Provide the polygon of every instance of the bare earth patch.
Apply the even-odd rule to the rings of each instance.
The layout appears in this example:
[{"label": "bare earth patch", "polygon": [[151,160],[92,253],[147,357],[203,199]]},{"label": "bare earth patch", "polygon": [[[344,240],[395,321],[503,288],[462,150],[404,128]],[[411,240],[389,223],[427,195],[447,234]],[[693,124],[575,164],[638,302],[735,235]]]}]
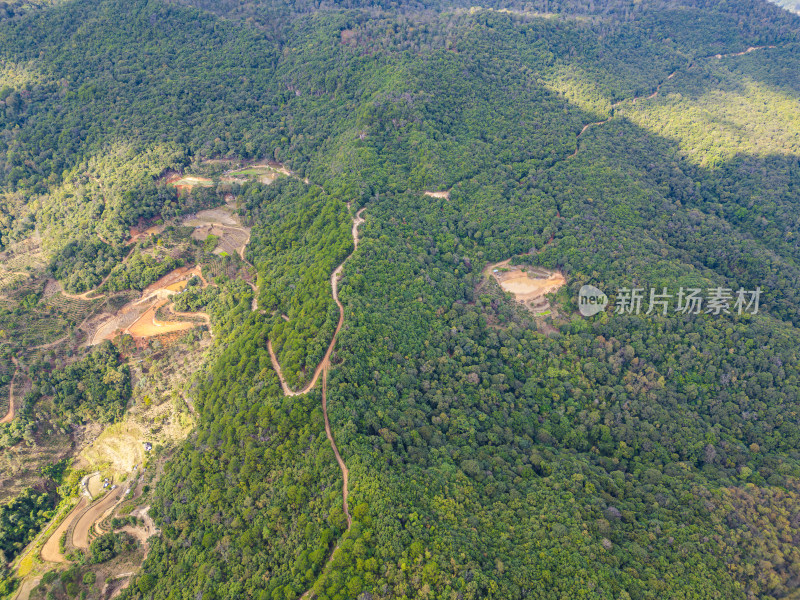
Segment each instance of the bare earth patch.
[{"label": "bare earth patch", "polygon": [[224,206],[213,209],[201,211],[184,219],[183,225],[196,228],[191,238],[201,241],[206,240],[210,234],[219,237],[218,246],[214,251],[215,254],[226,254],[230,255],[237,254],[243,259],[246,246],[250,238],[250,228],[242,226],[238,217],[232,210],[230,206]]},{"label": "bare earth patch", "polygon": [[156,316],[157,310],[167,302],[165,301],[152,304],[144,314],[143,314],[124,331],[135,338],[145,338],[188,330],[194,328],[197,324],[193,322],[187,322],[174,321],[164,322],[157,320]]},{"label": "bare earth patch", "polygon": [[196,176],[182,176],[176,174],[167,177],[167,182],[173,185],[181,191],[186,190],[191,191],[192,188],[197,186],[204,187],[211,187],[215,184],[212,179],[206,177]]},{"label": "bare earth patch", "polygon": [[32,237],[10,245],[4,252],[0,252],[0,289],[12,287],[20,281],[28,279],[31,275],[31,271],[43,268],[48,262],[47,257],[42,249],[40,237]]},{"label": "bare earth patch", "polygon": [[231,226],[241,226],[238,217],[226,206],[217,207],[217,208],[200,211],[192,215],[188,215],[183,221],[183,226],[196,227],[217,224]]},{"label": "bare earth patch", "polygon": [[200,267],[179,267],[144,289],[140,298],[128,303],[114,314],[106,314],[102,320],[96,323],[94,331],[90,338],[89,345],[96,345],[105,340],[110,340],[121,334],[129,334],[136,339],[140,339],[186,331],[197,326],[196,322],[182,321],[161,322],[156,316],[157,311],[169,301],[169,297],[185,289],[188,280],[195,276],[202,278]]},{"label": "bare earth patch", "polygon": [[504,291],[514,295],[515,300],[523,304],[537,315],[551,315],[552,308],[545,296],[558,290],[566,283],[563,274],[557,271],[549,271],[541,268],[518,265],[519,266],[510,266],[510,259],[487,267],[484,273],[493,277]]},{"label": "bare earth patch", "polygon": [[424,195],[435,198],[441,198],[449,200],[450,195],[450,191],[424,191]]},{"label": "bare earth patch", "polygon": [[523,302],[532,300],[553,292],[563,286],[566,282],[563,276],[559,272],[551,273],[546,277],[532,277],[526,272],[517,271],[506,273],[497,273],[495,276],[504,291],[511,292],[517,300]]},{"label": "bare earth patch", "polygon": [[129,232],[130,238],[126,243],[129,244],[133,244],[150,236],[159,234],[163,232],[165,228],[164,225],[154,225],[141,230],[135,227],[130,228]]}]

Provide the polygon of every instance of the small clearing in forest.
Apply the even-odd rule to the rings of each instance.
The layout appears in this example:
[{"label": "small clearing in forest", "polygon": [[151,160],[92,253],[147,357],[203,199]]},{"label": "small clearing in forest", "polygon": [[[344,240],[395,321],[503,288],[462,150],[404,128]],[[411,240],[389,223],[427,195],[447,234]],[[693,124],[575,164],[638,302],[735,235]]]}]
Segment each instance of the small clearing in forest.
[{"label": "small clearing in forest", "polygon": [[541,268],[520,265],[510,266],[510,259],[487,267],[485,272],[493,277],[504,291],[513,294],[516,300],[523,304],[536,314],[544,316],[551,313],[551,307],[545,296],[558,290],[566,283],[563,274],[557,271],[549,271]]}]

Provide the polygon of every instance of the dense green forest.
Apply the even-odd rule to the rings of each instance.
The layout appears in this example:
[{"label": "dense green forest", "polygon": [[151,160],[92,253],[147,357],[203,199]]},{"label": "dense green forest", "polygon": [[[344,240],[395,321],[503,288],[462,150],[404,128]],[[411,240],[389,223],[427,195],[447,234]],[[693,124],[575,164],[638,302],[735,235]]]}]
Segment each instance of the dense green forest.
[{"label": "dense green forest", "polygon": [[244,188],[242,196],[246,218],[254,224],[255,231],[251,237],[249,258],[258,270],[259,291],[258,306],[273,315],[274,324],[269,335],[290,388],[302,388],[327,349],[338,319],[338,313],[330,292],[329,275],[353,249],[350,216],[343,201],[288,177],[266,187],[256,184]]},{"label": "dense green forest", "polygon": [[140,252],[134,252],[124,264],[119,264],[112,269],[107,280],[103,286],[103,290],[115,291],[134,290],[143,290],[163,276],[183,264],[182,260],[173,258],[165,253],[157,253],[153,254]]},{"label": "dense green forest", "polygon": [[[150,511],[162,531],[125,598],[240,598],[294,600],[310,589],[317,599],[418,598],[792,598],[800,583],[800,359],[798,352],[800,257],[796,204],[800,199],[800,19],[763,1],[546,1],[470,8],[457,2],[289,3],[274,1],[69,0],[50,7],[0,8],[0,245],[42,232],[52,271],[70,292],[93,290],[108,274],[107,289],[140,289],[171,266],[139,250],[123,265],[129,227],[219,203],[217,190],[180,195],[163,177],[212,157],[281,161],[297,176],[236,187],[241,218],[252,231],[245,258],[257,270],[256,291],[242,279],[217,276],[214,287],[191,286],[174,301],[178,310],[209,312],[216,341],[208,365],[191,392],[200,420],[196,431],[166,466]],[[63,424],[118,419],[130,394],[129,374],[113,347],[104,346],[40,380],[25,405],[52,400]],[[585,283],[612,294],[622,287],[763,289],[759,314],[577,315],[575,297]],[[266,346],[271,341],[290,387],[305,385],[331,340],[339,314],[330,292],[330,274],[352,251],[352,215],[365,207],[359,247],[346,264],[339,287],[345,314],[328,378],[327,401],[332,431],[349,472],[351,528],[342,507],[341,476],[325,433],[319,386],[304,395],[284,397]],[[561,270],[568,283],[553,299],[562,318],[535,317],[482,275],[487,264],[513,257],[518,262]],[[117,539],[106,538],[96,547],[98,558],[113,553]],[[449,190],[448,198],[425,197],[424,190]],[[248,268],[237,256],[225,264]]]},{"label": "dense green forest", "polygon": [[63,427],[75,423],[90,422],[111,423],[120,420],[131,394],[130,373],[127,365],[121,364],[117,349],[107,340],[81,360],[70,365],[63,369],[54,371],[41,380],[26,401],[27,410],[32,410],[33,404],[45,399],[52,400],[54,407],[54,416]]},{"label": "dense green forest", "polygon": [[10,502],[0,506],[0,551],[0,561],[4,564],[16,557],[19,553],[35,535],[39,528],[53,516],[54,501],[55,495],[53,491],[43,491],[29,488]]}]

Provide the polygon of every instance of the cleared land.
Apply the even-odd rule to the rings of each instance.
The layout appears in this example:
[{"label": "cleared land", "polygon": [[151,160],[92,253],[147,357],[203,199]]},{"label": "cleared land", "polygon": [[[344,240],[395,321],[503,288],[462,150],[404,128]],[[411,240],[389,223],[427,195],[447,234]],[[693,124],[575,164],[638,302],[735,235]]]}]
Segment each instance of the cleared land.
[{"label": "cleared land", "polygon": [[199,176],[182,176],[176,173],[173,173],[167,176],[167,182],[175,186],[180,191],[191,191],[191,189],[198,186],[201,187],[211,187],[214,185],[214,181],[210,178]]},{"label": "cleared land", "polygon": [[287,169],[274,168],[268,165],[256,165],[242,169],[228,172],[222,179],[223,182],[242,182],[249,178],[254,178],[258,181],[264,184],[270,184],[276,180],[279,176],[288,174]]},{"label": "cleared land", "polygon": [[155,225],[141,230],[135,227],[130,228],[129,232],[130,238],[126,243],[129,244],[133,244],[152,235],[157,235],[163,232],[165,228],[164,225]]},{"label": "cleared land", "polygon": [[86,483],[86,488],[93,499],[101,495],[104,489],[103,486],[103,481],[99,472],[88,477]]},{"label": "cleared land", "polygon": [[437,198],[449,199],[450,195],[450,191],[425,191],[424,194],[426,196]]},{"label": "cleared land", "polygon": [[224,253],[230,255],[237,254],[244,260],[245,249],[250,237],[250,228],[242,226],[238,216],[234,214],[229,206],[225,206],[201,211],[184,219],[182,225],[196,228],[191,238],[201,241],[206,240],[210,234],[219,238],[214,253],[220,255]]},{"label": "cleared land", "polygon": [[103,321],[99,322],[91,338],[90,344],[95,345],[114,338],[121,334],[128,334],[137,339],[141,339],[189,330],[197,326],[196,322],[182,321],[160,321],[155,315],[169,300],[170,296],[183,290],[189,279],[195,276],[202,278],[200,267],[179,267],[144,289],[140,298],[128,303],[115,313],[106,315]]},{"label": "cleared land", "polygon": [[156,319],[156,313],[162,306],[168,302],[166,300],[152,304],[144,314],[143,314],[124,331],[135,338],[146,338],[193,329],[197,324],[193,322],[185,322],[175,321],[163,322]]},{"label": "cleared land", "polygon": [[122,531],[126,532],[132,535],[139,541],[145,549],[145,557],[150,548],[147,542],[150,537],[159,533],[153,520],[148,513],[150,506],[140,507],[132,511],[129,515],[142,519],[144,523],[136,527],[128,525],[122,528]]},{"label": "cleared land", "polygon": [[[144,463],[145,455],[143,444],[145,440],[144,433],[140,426],[127,420],[107,427],[90,446],[84,448],[80,455],[80,464],[87,464],[96,468],[105,464],[111,472],[119,475],[132,472],[135,466]],[[98,495],[90,486],[90,493],[94,496]]]},{"label": "cleared land", "polygon": [[7,413],[0,421],[0,423],[9,423],[14,419],[15,413],[15,400],[14,396],[15,390],[15,385],[14,380],[17,376],[19,371],[19,365],[16,358],[12,357],[15,366],[15,370],[9,387],[9,404]]},{"label": "cleared land", "polygon": [[564,277],[558,272],[549,274],[545,277],[531,277],[530,273],[519,271],[511,271],[507,273],[498,273],[494,274],[502,289],[513,294],[517,300],[522,302],[529,301],[555,291],[561,287],[566,283]]},{"label": "cleared land", "polygon": [[48,261],[47,257],[41,246],[41,240],[37,237],[33,237],[10,245],[4,252],[0,252],[0,290],[12,288],[22,281],[26,280],[31,276],[31,272],[44,268]]},{"label": "cleared land", "polygon": [[544,269],[525,266],[510,266],[510,259],[490,265],[484,270],[484,275],[493,277],[504,291],[513,294],[516,300],[523,304],[536,314],[543,315],[550,314],[551,307],[545,296],[558,290],[566,283],[564,275],[557,271],[552,272]]},{"label": "cleared land", "polygon": [[231,226],[240,226],[239,220],[227,206],[204,210],[188,216],[184,219],[182,224],[185,226],[194,227],[217,224]]}]

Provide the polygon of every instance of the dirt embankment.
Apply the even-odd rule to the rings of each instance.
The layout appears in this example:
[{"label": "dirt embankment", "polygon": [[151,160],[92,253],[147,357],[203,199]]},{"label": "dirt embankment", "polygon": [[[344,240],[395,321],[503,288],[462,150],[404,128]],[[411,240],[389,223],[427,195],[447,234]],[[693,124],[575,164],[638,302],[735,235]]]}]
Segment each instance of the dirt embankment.
[{"label": "dirt embankment", "polygon": [[43,546],[40,554],[43,561],[58,563],[64,562],[65,558],[59,549],[59,541],[61,537],[69,528],[74,521],[84,510],[88,504],[88,497],[82,496],[78,503],[57,528]]},{"label": "dirt embankment", "polygon": [[120,485],[117,489],[109,492],[98,501],[92,504],[88,510],[81,515],[76,524],[72,537],[73,545],[77,548],[85,549],[89,548],[89,533],[93,525],[97,522],[101,520],[105,513],[111,510],[121,498],[124,488]]}]

